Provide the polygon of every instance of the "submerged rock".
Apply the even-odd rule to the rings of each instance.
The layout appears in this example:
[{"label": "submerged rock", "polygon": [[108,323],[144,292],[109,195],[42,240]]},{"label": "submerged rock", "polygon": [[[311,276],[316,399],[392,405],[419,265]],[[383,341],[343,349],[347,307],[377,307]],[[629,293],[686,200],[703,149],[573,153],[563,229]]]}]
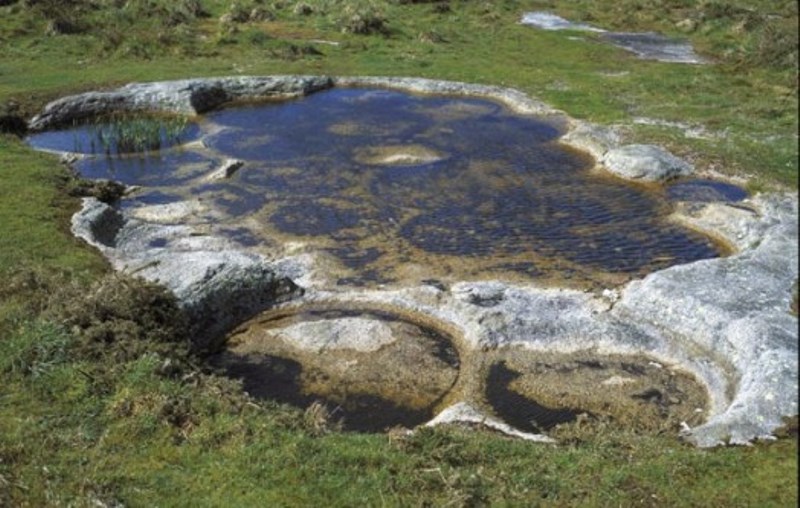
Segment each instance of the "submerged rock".
[{"label": "submerged rock", "polygon": [[440,330],[379,310],[346,308],[300,307],[267,312],[237,328],[223,351],[212,360],[234,377],[241,378],[244,387],[252,396],[285,402],[307,409],[320,402],[331,408],[345,429],[373,432],[401,426],[411,427],[425,423],[433,417],[437,406],[453,387],[459,376],[459,357],[449,337]]},{"label": "submerged rock", "polygon": [[154,223],[175,224],[182,222],[194,214],[205,211],[207,209],[198,199],[193,200],[151,205],[138,207],[131,210],[131,215],[135,218]]},{"label": "submerged rock", "polygon": [[205,179],[209,181],[223,180],[231,177],[240,169],[244,166],[245,162],[237,159],[227,159]]},{"label": "submerged rock", "polygon": [[412,144],[408,145],[365,147],[356,151],[355,156],[356,160],[363,163],[373,165],[400,166],[408,166],[428,164],[442,160],[444,156],[436,151],[421,145]]},{"label": "submerged rock", "polygon": [[275,333],[276,336],[301,349],[308,350],[318,353],[328,350],[349,349],[366,352],[374,352],[387,345],[393,343],[397,338],[387,323],[378,320],[352,317],[336,319],[300,322],[287,326]]}]

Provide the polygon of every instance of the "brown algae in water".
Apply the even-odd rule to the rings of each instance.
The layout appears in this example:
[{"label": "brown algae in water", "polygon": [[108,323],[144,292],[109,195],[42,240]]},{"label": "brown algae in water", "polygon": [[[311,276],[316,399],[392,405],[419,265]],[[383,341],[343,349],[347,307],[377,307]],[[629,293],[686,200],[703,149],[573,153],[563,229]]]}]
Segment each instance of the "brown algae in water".
[{"label": "brown algae in water", "polygon": [[431,419],[439,403],[455,384],[459,373],[459,356],[448,338],[441,332],[388,313],[338,310],[320,310],[272,316],[254,320],[243,326],[230,337],[227,349],[212,359],[213,364],[223,369],[229,376],[241,379],[246,391],[256,397],[275,400],[306,408],[319,401],[324,404],[334,420],[339,420],[345,430],[377,432],[396,426],[413,427]]},{"label": "brown algae in water", "polygon": [[532,432],[550,431],[559,425],[576,421],[582,414],[584,419],[608,422],[618,427],[647,432],[655,432],[663,429],[678,430],[684,425],[694,426],[704,422],[708,403],[706,389],[690,375],[660,364],[644,356],[608,356],[585,353],[563,354],[536,352],[514,349],[489,354],[486,360],[487,369],[484,391],[486,402],[497,415],[521,430]]},{"label": "brown algae in water", "polygon": [[[417,263],[428,268],[422,276],[454,279],[496,277],[511,272],[528,278],[588,280],[599,272],[614,281],[667,266],[719,255],[711,239],[666,222],[670,206],[661,194],[590,172],[591,159],[556,142],[561,133],[558,123],[512,113],[489,100],[445,97],[424,97],[386,90],[334,89],[293,102],[224,110],[210,114],[207,119],[225,128],[207,144],[226,155],[252,161],[241,183],[264,191],[258,218],[269,234],[334,252],[379,250],[381,255],[368,258],[361,266],[344,269],[341,278],[356,281],[359,271],[384,274],[374,279],[403,280],[404,264]],[[265,136],[268,141],[242,147],[242,136]]]}]

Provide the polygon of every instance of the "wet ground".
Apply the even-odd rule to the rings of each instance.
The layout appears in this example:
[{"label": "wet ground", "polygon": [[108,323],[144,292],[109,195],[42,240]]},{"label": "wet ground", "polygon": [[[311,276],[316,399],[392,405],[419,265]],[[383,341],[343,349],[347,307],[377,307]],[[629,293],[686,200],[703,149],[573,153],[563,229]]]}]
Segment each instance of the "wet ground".
[{"label": "wet ground", "polygon": [[[469,279],[537,280],[541,283],[575,287],[615,285],[665,267],[724,254],[724,250],[708,238],[668,222],[670,199],[728,199],[734,192],[713,183],[679,183],[666,189],[643,187],[589,171],[592,159],[557,142],[564,128],[557,122],[513,114],[497,103],[482,99],[418,96],[395,91],[360,89],[333,89],[295,101],[252,105],[213,112],[181,134],[184,139],[203,139],[186,147],[129,155],[96,155],[75,163],[78,171],[89,178],[112,178],[128,184],[147,186],[122,204],[129,208],[193,199],[201,201],[209,214],[192,217],[195,222],[209,221],[236,242],[278,256],[282,245],[299,246],[328,258],[330,282],[342,285],[417,284],[426,279],[453,281]],[[33,136],[33,146],[62,150],[92,145],[89,130],[78,128]],[[229,179],[209,181],[208,176],[225,158],[241,159],[246,164]]]},{"label": "wet ground", "polygon": [[599,39],[626,50],[643,59],[675,63],[701,64],[708,63],[705,59],[695,53],[690,42],[651,32],[611,32],[586,24],[572,22],[551,13],[539,11],[525,13],[522,17],[521,23],[545,30],[568,30],[600,34]]}]

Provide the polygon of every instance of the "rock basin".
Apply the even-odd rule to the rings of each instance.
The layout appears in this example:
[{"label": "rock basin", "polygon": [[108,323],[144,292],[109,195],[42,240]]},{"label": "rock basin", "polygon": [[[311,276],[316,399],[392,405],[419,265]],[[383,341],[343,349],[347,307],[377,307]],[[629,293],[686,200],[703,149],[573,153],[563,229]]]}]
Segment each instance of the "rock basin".
[{"label": "rock basin", "polygon": [[[217,350],[224,333],[270,307],[306,305],[345,308],[382,307],[436,321],[459,338],[459,381],[431,410],[452,420],[493,422],[494,428],[520,433],[498,422],[495,417],[514,418],[486,403],[480,367],[495,353],[513,347],[534,355],[578,355],[586,361],[608,366],[610,358],[647,359],[702,385],[708,400],[697,404],[704,412],[702,419],[693,419],[694,413],[675,412],[686,438],[703,447],[769,437],[785,417],[797,415],[797,318],[789,313],[792,285],[797,278],[797,194],[760,195],[737,202],[677,203],[668,221],[711,234],[731,247],[732,255],[670,266],[624,284],[610,284],[591,292],[579,289],[549,288],[530,280],[431,280],[385,288],[330,284],[325,258],[309,252],[301,243],[258,238],[240,242],[222,231],[234,231],[246,239],[249,228],[218,222],[221,216],[207,210],[183,223],[170,224],[132,215],[123,202],[120,210],[89,199],[73,221],[74,232],[102,250],[115,266],[161,282],[174,291],[198,324],[200,346]],[[564,115],[512,89],[399,78],[250,77],[128,85],[115,91],[65,98],[50,105],[30,123],[37,130],[83,116],[120,109],[202,113],[227,102],[244,99],[296,96],[335,86],[377,86],[426,93],[489,97],[518,113],[557,117],[566,122],[566,138],[602,161],[607,152],[620,148],[617,137],[603,129],[567,119]],[[496,385],[534,398],[542,396],[507,379],[537,365],[535,360],[516,365],[492,362],[487,373],[501,380]],[[386,329],[373,323],[364,335],[364,354],[373,354],[388,346]],[[652,386],[636,392],[642,400],[675,397],[667,387]],[[364,317],[347,316],[345,321],[329,320],[335,330],[346,330]],[[625,376],[613,373],[608,379],[625,384]],[[558,410],[552,400],[539,405]],[[319,355],[336,355],[321,348]],[[464,375],[465,367],[478,374]],[[266,256],[264,246],[275,250]]]},{"label": "rock basin", "polygon": [[281,401],[304,407],[319,401],[327,406],[332,418],[346,430],[369,431],[384,431],[397,426],[411,427],[425,423],[433,417],[437,408],[457,382],[460,364],[459,354],[448,332],[428,323],[416,322],[403,314],[377,309],[334,308],[322,306],[268,312],[234,330],[224,351],[210,359],[233,377],[241,378],[245,389],[253,396]]},{"label": "rock basin", "polygon": [[[558,140],[567,122],[559,115],[535,116],[515,114],[496,102],[478,98],[424,97],[383,89],[341,88],[319,92],[301,100],[254,104],[208,112],[188,128],[194,141],[176,149],[130,155],[93,154],[73,164],[78,172],[91,178],[100,176],[147,187],[123,202],[131,216],[155,222],[210,222],[235,226],[237,238],[247,231],[250,244],[262,246],[261,253],[273,257],[282,255],[280,246],[294,245],[325,259],[326,280],[319,285],[404,286],[435,279],[448,283],[468,279],[535,280],[543,284],[576,287],[614,285],[663,267],[727,254],[725,245],[669,221],[669,199],[661,187],[636,186],[606,173],[644,182],[668,180],[691,172],[691,166],[655,146],[635,145],[611,149],[602,160],[607,172],[591,172],[592,159]],[[72,144],[95,146],[97,142],[80,127],[33,136],[32,143],[48,148],[71,146],[69,133],[76,137]]]}]

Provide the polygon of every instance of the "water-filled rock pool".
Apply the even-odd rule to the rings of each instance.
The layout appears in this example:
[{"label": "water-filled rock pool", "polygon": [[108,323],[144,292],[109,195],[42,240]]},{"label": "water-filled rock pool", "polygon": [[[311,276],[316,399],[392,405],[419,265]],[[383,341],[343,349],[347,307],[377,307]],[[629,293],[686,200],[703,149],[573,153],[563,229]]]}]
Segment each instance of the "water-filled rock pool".
[{"label": "water-filled rock pool", "polygon": [[[703,189],[703,182],[684,181],[665,188],[632,183],[590,170],[595,162],[587,155],[558,142],[565,129],[563,120],[517,115],[498,103],[478,98],[422,96],[380,89],[332,89],[294,101],[254,104],[211,112],[169,136],[162,131],[158,150],[121,154],[115,142],[106,140],[108,128],[82,126],[34,135],[30,140],[35,147],[88,153],[74,165],[83,177],[110,179],[148,187],[123,204],[130,209],[197,199],[223,223],[232,225],[230,237],[247,245],[296,242],[335,260],[332,282],[342,285],[406,284],[433,279],[531,279],[558,285],[577,286],[621,281],[673,265],[715,257],[726,249],[705,236],[668,221],[671,198]],[[244,162],[230,178],[208,179],[208,175],[227,158]],[[718,199],[739,198],[736,189],[718,194]]]}]

